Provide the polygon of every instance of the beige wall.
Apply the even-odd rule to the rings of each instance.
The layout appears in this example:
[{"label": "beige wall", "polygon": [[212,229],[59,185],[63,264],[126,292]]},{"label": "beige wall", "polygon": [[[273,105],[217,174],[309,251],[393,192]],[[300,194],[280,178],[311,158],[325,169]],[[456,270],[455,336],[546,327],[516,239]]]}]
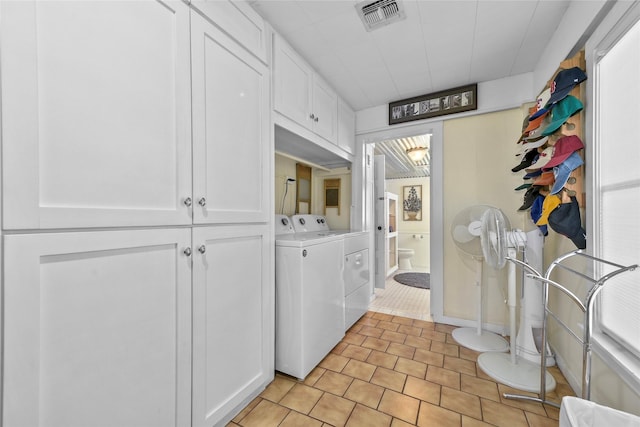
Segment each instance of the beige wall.
[{"label": "beige wall", "polygon": [[[412,266],[429,270],[430,266],[430,220],[429,216],[430,208],[430,177],[420,178],[396,179],[386,180],[385,186],[387,191],[398,195],[398,219],[397,223],[398,239],[398,246],[402,248],[414,249],[415,254],[411,261]],[[404,221],[402,212],[403,186],[422,185],[422,221]]]},{"label": "beige wall", "polygon": [[[515,154],[525,112],[524,107],[503,111],[444,121],[443,174],[444,186],[444,293],[443,316],[472,320],[476,320],[475,278],[476,264],[467,256],[459,253],[450,235],[452,221],[458,212],[470,206],[481,204],[491,205],[500,208],[509,219],[512,227],[527,231],[534,227],[527,212],[517,212],[522,203],[523,193],[513,190],[523,182],[522,177],[525,173],[512,173],[510,169],[518,163]],[[483,263],[484,320],[489,323],[508,326],[508,312],[504,302],[506,295],[506,268],[498,272]]]},{"label": "beige wall", "polygon": [[[312,199],[310,213],[314,214],[326,215],[329,226],[333,229],[350,229],[351,195],[351,171],[346,168],[340,168],[329,171],[325,171],[317,168],[312,168]],[[296,161],[284,156],[276,154],[274,165],[275,207],[277,215],[282,212],[285,189],[285,182],[288,177],[296,178]],[[339,215],[337,208],[328,208],[325,214],[324,209],[324,178],[341,178],[340,201],[341,207]],[[296,187],[295,183],[288,186],[287,195],[284,204],[284,214],[290,216],[295,214]]]}]

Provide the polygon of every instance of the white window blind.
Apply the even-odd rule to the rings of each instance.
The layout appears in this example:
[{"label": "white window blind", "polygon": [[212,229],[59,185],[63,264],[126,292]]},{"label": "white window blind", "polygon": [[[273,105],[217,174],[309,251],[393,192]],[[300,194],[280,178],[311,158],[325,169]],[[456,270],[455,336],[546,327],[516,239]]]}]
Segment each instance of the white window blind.
[{"label": "white window blind", "polygon": [[[596,180],[595,194],[601,211],[596,212],[594,250],[596,256],[623,265],[640,264],[640,22],[636,24],[614,44],[600,59],[596,67],[597,77],[595,85],[597,104],[595,119],[594,175]],[[640,269],[616,277],[606,283],[602,292],[599,321],[601,330],[640,358]]]}]

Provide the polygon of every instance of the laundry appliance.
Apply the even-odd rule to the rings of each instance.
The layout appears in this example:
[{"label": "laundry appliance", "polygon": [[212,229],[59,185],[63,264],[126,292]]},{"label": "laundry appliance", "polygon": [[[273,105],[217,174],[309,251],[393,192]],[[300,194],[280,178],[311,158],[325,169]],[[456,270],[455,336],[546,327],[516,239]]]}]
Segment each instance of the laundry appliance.
[{"label": "laundry appliance", "polygon": [[312,236],[314,232],[319,237],[339,235],[344,237],[343,273],[345,305],[345,331],[349,329],[368,309],[373,290],[370,285],[369,250],[369,233],[361,231],[356,231],[336,229],[331,229],[325,217],[321,215],[300,214],[291,216],[294,229],[297,233],[305,233]]},{"label": "laundry appliance", "polygon": [[342,234],[319,235],[315,232],[296,232],[289,225],[290,219],[283,215],[277,215],[275,229],[276,261],[276,370],[303,380],[344,336],[344,283],[342,274],[343,270],[344,238]]}]

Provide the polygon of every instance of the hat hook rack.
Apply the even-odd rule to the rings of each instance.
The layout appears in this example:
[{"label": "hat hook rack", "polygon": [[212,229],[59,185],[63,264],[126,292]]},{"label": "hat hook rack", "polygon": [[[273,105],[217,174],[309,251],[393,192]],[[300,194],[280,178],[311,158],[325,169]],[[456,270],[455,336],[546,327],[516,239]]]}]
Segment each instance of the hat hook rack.
[{"label": "hat hook rack", "polygon": [[[625,266],[586,254],[581,248],[558,257],[551,263],[544,276],[524,262],[514,258],[506,258],[510,261],[521,267],[528,272],[527,276],[542,283],[544,314],[542,322],[541,348],[545,349],[547,345],[547,326],[548,316],[553,317],[559,325],[583,345],[582,378],[582,398],[590,401],[591,375],[591,339],[593,323],[593,312],[596,298],[608,280],[622,273],[635,270],[639,264]],[[548,303],[549,284],[559,290],[578,306],[584,315],[584,331],[582,337],[573,332],[557,315],[550,310]],[[557,267],[593,283],[586,295],[584,301],[564,286],[550,279],[551,274]],[[596,264],[603,264],[615,267],[616,269],[598,278],[594,278],[565,265],[562,263],[575,256],[584,257]],[[539,397],[505,393],[504,398],[531,401],[547,404],[559,408],[559,404],[546,400],[546,357],[540,357],[541,369]]]}]

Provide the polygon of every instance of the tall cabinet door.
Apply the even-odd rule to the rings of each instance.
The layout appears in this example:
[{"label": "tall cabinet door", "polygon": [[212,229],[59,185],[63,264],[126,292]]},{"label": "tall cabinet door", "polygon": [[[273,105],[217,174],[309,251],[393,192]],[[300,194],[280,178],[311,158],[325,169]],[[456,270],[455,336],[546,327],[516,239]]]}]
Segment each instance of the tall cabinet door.
[{"label": "tall cabinet door", "polygon": [[194,203],[194,223],[267,222],[269,213],[269,184],[272,180],[268,178],[270,137],[270,115],[269,111],[270,81],[268,67],[199,14],[192,12],[192,64]]},{"label": "tall cabinet door", "polygon": [[190,231],[186,229],[141,230],[5,235],[4,284],[3,401],[2,426],[20,426],[82,427],[98,426],[170,426],[181,427],[190,425],[191,289],[191,258],[182,253],[190,242]]},{"label": "tall cabinet door", "polygon": [[312,108],[312,91],[313,71],[295,51],[279,36],[274,36],[274,109],[308,129],[313,129]]},{"label": "tall cabinet door", "polygon": [[3,178],[4,229],[190,224],[191,210],[182,202],[191,195],[190,142],[189,7],[181,1],[92,2],[72,1],[47,2],[26,0],[0,3],[3,22],[1,30]]},{"label": "tall cabinet door", "polygon": [[267,225],[195,228],[193,234],[194,251],[193,270],[193,427],[218,425],[226,415],[272,379],[274,370],[273,292],[269,275],[271,261]]}]

